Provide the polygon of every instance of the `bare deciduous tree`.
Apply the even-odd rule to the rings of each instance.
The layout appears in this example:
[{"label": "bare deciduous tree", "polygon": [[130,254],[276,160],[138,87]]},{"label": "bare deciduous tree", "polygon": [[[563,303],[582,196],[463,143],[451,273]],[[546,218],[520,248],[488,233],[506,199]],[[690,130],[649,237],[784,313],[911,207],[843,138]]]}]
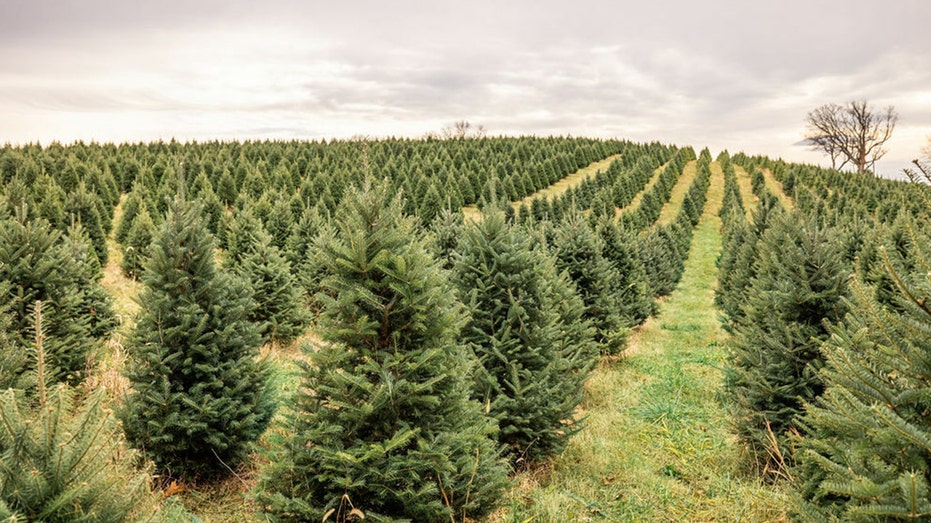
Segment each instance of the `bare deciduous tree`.
[{"label": "bare deciduous tree", "polygon": [[889,106],[881,112],[874,112],[866,100],[852,101],[845,105],[831,104],[823,105],[808,113],[805,142],[816,150],[820,150],[831,157],[833,168],[842,169],[848,165],[856,168],[858,173],[872,172],[876,163],[887,151],[883,145],[891,138],[898,116],[893,107]]},{"label": "bare deciduous tree", "polygon": [[480,125],[474,125],[465,120],[459,120],[443,127],[440,132],[437,138],[444,139],[480,138],[486,136],[486,130],[484,126]]},{"label": "bare deciduous tree", "polygon": [[918,181],[922,178],[929,183],[931,183],[931,137],[929,137],[928,142],[922,150],[919,158],[912,160],[912,164],[918,169],[906,168],[904,170],[905,174],[913,181]]}]

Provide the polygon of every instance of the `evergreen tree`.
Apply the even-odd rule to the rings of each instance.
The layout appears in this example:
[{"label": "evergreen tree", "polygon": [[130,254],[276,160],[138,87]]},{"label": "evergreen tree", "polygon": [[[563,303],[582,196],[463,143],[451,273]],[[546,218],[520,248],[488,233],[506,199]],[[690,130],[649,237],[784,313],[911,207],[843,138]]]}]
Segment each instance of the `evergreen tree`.
[{"label": "evergreen tree", "polygon": [[448,210],[444,210],[434,219],[430,227],[432,245],[435,256],[438,258],[445,269],[452,269],[455,263],[455,253],[465,225],[464,215],[460,212],[455,212]]},{"label": "evergreen tree", "polygon": [[[846,320],[831,329],[831,336],[823,348],[826,361],[823,376],[826,392],[809,407],[802,421],[806,434],[800,443],[799,465],[795,470],[801,496],[807,502],[799,505],[799,519],[817,521],[925,521],[931,513],[931,455],[928,443],[931,439],[931,419],[928,415],[928,384],[931,379],[931,312],[924,301],[931,291],[929,236],[922,233],[912,250],[903,258],[892,252],[882,254],[885,269],[895,284],[894,297],[897,307],[888,307],[876,299],[876,292],[857,278],[852,286],[852,300]],[[923,268],[907,273],[899,267],[907,263],[904,258],[909,258]]]},{"label": "evergreen tree", "polygon": [[302,289],[294,280],[289,263],[272,242],[269,234],[260,229],[257,234],[256,242],[234,267],[234,271],[250,285],[255,299],[255,306],[248,318],[259,326],[263,340],[290,341],[303,334],[307,321]]},{"label": "evergreen tree", "polygon": [[176,199],[153,244],[143,278],[145,288],[140,297],[141,309],[129,342],[132,363],[127,372],[133,390],[125,400],[121,415],[128,440],[152,458],[160,471],[182,478],[208,477],[223,474],[244,458],[249,446],[265,429],[273,411],[270,393],[266,385],[266,371],[255,359],[260,341],[258,329],[247,317],[254,305],[245,285],[237,278],[218,269],[214,260],[214,242],[201,219],[199,206]]},{"label": "evergreen tree", "polygon": [[31,306],[39,299],[45,303],[45,329],[49,338],[46,347],[61,375],[56,377],[78,382],[86,366],[87,357],[96,343],[91,333],[91,321],[81,286],[84,269],[63,244],[60,233],[52,228],[44,219],[26,220],[26,210],[20,207],[16,217],[0,220],[0,281],[8,282],[7,293],[3,301],[9,304],[12,321],[11,333],[15,346],[26,347],[34,337]]},{"label": "evergreen tree", "polygon": [[[0,390],[13,389],[26,389],[31,383],[32,373],[22,371],[29,365],[27,354],[17,343],[11,330],[12,320],[8,303],[0,303]],[[8,296],[9,283],[0,279],[0,296]]]},{"label": "evergreen tree", "polygon": [[97,205],[98,198],[87,190],[82,182],[74,191],[69,194],[66,200],[65,211],[66,220],[74,219],[80,222],[87,233],[93,245],[96,255],[101,266],[105,266],[108,258],[106,242],[106,234]]},{"label": "evergreen tree", "polygon": [[147,210],[143,206],[135,217],[124,242],[123,251],[123,259],[121,265],[122,272],[127,278],[138,279],[142,274],[144,265],[147,259],[147,251],[152,242],[156,232],[156,228]]},{"label": "evergreen tree", "polygon": [[[265,509],[276,521],[322,521],[333,515],[340,522],[355,520],[360,513],[369,521],[446,522],[481,516],[498,500],[507,479],[492,439],[495,425],[483,416],[480,405],[470,399],[467,378],[469,360],[457,337],[463,322],[462,309],[447,286],[447,277],[428,253],[414,221],[401,215],[402,202],[383,187],[347,193],[337,213],[337,233],[322,236],[317,243],[321,266],[325,269],[321,297],[324,307],[318,331],[325,343],[308,353],[311,362],[303,366],[304,386],[298,394],[295,412],[286,428],[289,438],[263,475],[258,496]],[[350,505],[358,511],[350,515]]]},{"label": "evergreen tree", "polygon": [[121,244],[124,243],[134,220],[137,214],[141,209],[147,207],[141,194],[144,189],[140,184],[136,184],[133,190],[128,193],[122,204],[122,215],[115,231],[115,240]]},{"label": "evergreen tree", "polygon": [[818,227],[814,220],[793,214],[781,215],[763,235],[758,244],[756,273],[745,295],[744,313],[731,341],[732,359],[726,382],[726,386],[737,405],[737,430],[756,453],[759,470],[777,475],[794,459],[787,436],[798,430],[797,417],[801,414],[803,402],[812,400],[821,394],[824,385],[817,373],[823,363],[819,345],[828,337],[824,321],[840,321],[846,309],[841,299],[846,293],[848,269],[836,243],[830,240],[832,232]]},{"label": "evergreen tree", "polygon": [[480,222],[467,224],[458,248],[459,252],[454,271],[454,280],[461,298],[471,310],[471,318],[463,333],[463,339],[470,344],[480,363],[475,376],[474,395],[500,423],[499,440],[509,447],[513,460],[534,459],[561,452],[572,434],[579,429],[574,410],[583,399],[583,385],[597,358],[597,350],[589,321],[581,318],[584,307],[567,276],[557,273],[554,260],[541,246],[533,247],[528,233],[517,226],[507,224],[501,212],[485,214]]},{"label": "evergreen tree", "polygon": [[0,453],[0,520],[12,522],[24,521],[65,522],[181,521],[185,516],[179,507],[169,503],[159,507],[160,495],[153,492],[148,471],[135,469],[136,455],[127,449],[117,421],[104,403],[104,390],[99,389],[83,399],[65,384],[48,387],[46,383],[46,353],[43,346],[40,305],[34,305],[37,361],[35,391],[29,391],[35,403],[24,401],[10,388],[0,394]]},{"label": "evergreen tree", "polygon": [[117,317],[113,307],[112,298],[109,292],[100,283],[103,277],[102,269],[95,255],[94,248],[84,229],[79,222],[74,222],[69,228],[63,239],[62,246],[66,254],[76,263],[75,284],[80,299],[78,312],[82,315],[87,317],[90,336],[99,340],[107,338],[117,325]]},{"label": "evergreen tree", "polygon": [[626,320],[626,327],[633,327],[642,323],[657,310],[651,293],[645,272],[636,251],[636,241],[625,233],[621,227],[612,219],[604,219],[598,226],[596,230],[604,245],[603,255],[613,266],[620,277],[619,286],[619,303],[620,311]]},{"label": "evergreen tree", "polygon": [[558,225],[551,243],[555,252],[557,269],[566,273],[574,284],[585,307],[584,317],[591,321],[596,333],[596,339],[602,351],[611,354],[618,354],[626,344],[627,325],[622,313],[621,293],[623,289],[621,276],[615,266],[603,256],[604,246],[601,239],[589,225],[581,213],[574,213]]}]

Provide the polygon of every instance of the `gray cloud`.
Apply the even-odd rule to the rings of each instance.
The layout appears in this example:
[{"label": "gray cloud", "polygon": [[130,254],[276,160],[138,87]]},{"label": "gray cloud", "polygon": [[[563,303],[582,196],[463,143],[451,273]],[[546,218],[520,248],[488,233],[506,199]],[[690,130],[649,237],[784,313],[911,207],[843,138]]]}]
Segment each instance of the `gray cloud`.
[{"label": "gray cloud", "polygon": [[169,136],[192,138],[307,137],[398,134],[418,135],[461,117],[485,124],[493,132],[608,136],[716,146],[817,161],[793,144],[801,137],[805,112],[822,103],[866,98],[880,105],[894,103],[901,114],[901,140],[890,155],[903,162],[931,130],[931,34],[925,28],[931,16],[931,2],[902,0],[880,7],[868,0],[815,2],[798,0],[763,4],[727,0],[632,3],[585,0],[574,2],[541,1],[445,3],[414,0],[387,3],[360,0],[326,4],[289,0],[256,3],[243,0],[163,0],[154,2],[5,0],[0,9],[0,141],[67,140],[95,137],[132,140]]}]

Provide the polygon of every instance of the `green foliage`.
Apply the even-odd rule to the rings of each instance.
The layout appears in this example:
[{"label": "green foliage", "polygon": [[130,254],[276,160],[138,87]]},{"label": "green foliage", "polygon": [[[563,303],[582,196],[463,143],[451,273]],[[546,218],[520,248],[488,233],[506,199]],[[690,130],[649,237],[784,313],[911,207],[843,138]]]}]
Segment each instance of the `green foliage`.
[{"label": "green foliage", "polygon": [[[931,378],[931,312],[924,301],[931,291],[929,235],[912,230],[913,247],[903,256],[891,249],[882,250],[883,266],[894,283],[894,308],[877,301],[875,290],[858,279],[854,281],[852,302],[846,320],[831,329],[831,337],[823,347],[826,363],[823,375],[826,391],[808,410],[803,420],[807,436],[801,440],[802,451],[796,472],[801,496],[807,501],[802,519],[846,521],[923,521],[931,515],[931,419],[928,415],[928,383]],[[917,265],[915,271],[902,271],[901,266]]]},{"label": "green foliage", "polygon": [[222,475],[244,458],[251,444],[265,430],[273,409],[263,365],[255,360],[260,339],[257,327],[246,318],[254,306],[248,288],[240,280],[216,267],[213,240],[199,216],[199,206],[176,200],[172,205],[171,212],[157,234],[143,278],[145,288],[140,297],[141,310],[128,344],[132,362],[127,372],[132,388],[120,413],[129,442],[151,457],[160,471],[177,477],[192,478]]},{"label": "green foliage", "polygon": [[733,329],[731,367],[727,376],[726,387],[737,406],[737,430],[755,452],[759,470],[779,475],[794,457],[786,436],[798,430],[797,417],[801,414],[803,402],[812,400],[821,394],[824,386],[818,372],[823,362],[819,345],[827,338],[826,321],[838,321],[847,310],[841,299],[846,294],[849,271],[836,243],[831,240],[833,231],[819,227],[814,220],[793,213],[779,216],[758,242],[755,274],[744,296],[743,315]]},{"label": "green foliage", "polygon": [[82,182],[73,192],[68,195],[65,204],[65,217],[69,224],[74,219],[81,224],[87,233],[92,243],[100,266],[106,265],[108,257],[106,242],[106,231],[98,207],[98,197],[88,191]]},{"label": "green foliage", "polygon": [[307,313],[301,288],[292,275],[290,264],[272,242],[270,235],[260,228],[256,234],[255,242],[242,257],[241,261],[233,266],[233,271],[249,284],[255,300],[255,306],[249,316],[249,320],[261,326],[260,332],[264,340],[288,342],[303,334],[307,323]]},{"label": "green foliage", "polygon": [[604,247],[603,242],[580,213],[574,213],[556,227],[551,243],[556,256],[557,269],[565,272],[574,284],[585,308],[583,317],[591,321],[596,333],[595,338],[603,352],[610,354],[618,354],[626,345],[627,320],[623,314],[622,294],[624,290],[624,282],[617,268],[603,255]]},{"label": "green foliage", "polygon": [[117,317],[113,308],[112,297],[106,289],[100,283],[103,277],[102,269],[95,254],[93,245],[80,223],[76,222],[71,225],[62,239],[62,246],[66,255],[76,263],[75,284],[80,300],[78,307],[79,314],[87,318],[90,336],[99,340],[106,339],[117,325]]},{"label": "green foliage", "polygon": [[[27,388],[33,380],[33,373],[23,372],[28,364],[28,353],[18,346],[12,334],[11,327],[12,319],[9,313],[9,304],[4,303],[0,305],[0,391],[12,388],[21,389]],[[4,281],[0,281],[0,296],[6,296],[9,284]]]},{"label": "green foliage", "polygon": [[288,435],[282,448],[271,456],[271,465],[264,471],[257,496],[266,512],[276,521],[354,521],[358,513],[350,514],[350,503],[370,521],[456,522],[486,514],[500,497],[507,478],[493,441],[495,424],[483,416],[480,405],[469,398],[468,375],[471,363],[458,339],[464,316],[447,283],[448,278],[428,252],[413,220],[401,214],[402,203],[383,186],[350,191],[337,211],[337,232],[320,236],[316,246],[325,277],[321,282],[323,311],[317,331],[325,342],[308,353],[309,363],[303,365],[303,385],[285,430]]},{"label": "green foliage", "polygon": [[459,294],[471,311],[471,318],[463,333],[463,340],[470,344],[480,363],[475,376],[475,396],[500,423],[499,440],[510,448],[512,459],[535,459],[561,452],[572,434],[579,430],[575,410],[583,398],[583,385],[596,360],[597,351],[589,321],[582,318],[584,306],[567,277],[556,272],[554,260],[541,245],[533,246],[526,230],[506,223],[502,213],[485,214],[480,222],[467,224],[459,245],[454,277]]},{"label": "green foliage", "polygon": [[123,243],[123,258],[120,269],[127,278],[137,279],[141,277],[147,258],[148,247],[152,244],[156,231],[156,227],[147,210],[144,206],[136,214]]},{"label": "green foliage", "polygon": [[619,301],[618,306],[626,321],[626,327],[633,327],[642,323],[656,311],[656,304],[653,299],[646,274],[636,251],[637,241],[612,220],[604,220],[598,226],[596,230],[603,243],[603,255],[614,267],[619,276]]},{"label": "green foliage", "polygon": [[45,327],[49,340],[46,349],[55,362],[59,378],[78,382],[85,368],[87,359],[97,340],[92,336],[97,326],[92,324],[92,311],[87,306],[99,298],[104,299],[105,293],[97,284],[88,266],[83,263],[58,231],[52,229],[48,222],[42,219],[27,221],[25,210],[21,208],[17,217],[0,220],[0,281],[8,281],[6,297],[12,321],[10,333],[16,346],[27,346],[34,337],[31,306],[39,299],[45,303]]},{"label": "green foliage", "polygon": [[[117,421],[104,403],[105,391],[100,389],[83,398],[63,383],[47,389],[43,375],[45,354],[40,334],[36,344],[38,384],[33,395],[35,404],[23,400],[11,388],[0,394],[0,521],[24,521],[63,522],[183,521],[184,515],[176,506],[169,504],[159,508],[161,495],[152,492],[149,470],[136,468],[137,456],[126,447]],[[37,331],[41,331],[41,320],[37,319]]]}]

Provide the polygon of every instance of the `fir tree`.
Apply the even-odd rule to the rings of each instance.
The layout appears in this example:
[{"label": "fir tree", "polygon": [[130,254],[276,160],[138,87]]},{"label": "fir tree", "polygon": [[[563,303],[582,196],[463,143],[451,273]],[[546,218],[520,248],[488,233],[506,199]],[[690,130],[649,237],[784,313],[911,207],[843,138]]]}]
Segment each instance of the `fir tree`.
[{"label": "fir tree", "polygon": [[500,423],[499,440],[509,447],[513,460],[534,459],[561,452],[572,434],[579,428],[574,411],[583,398],[583,384],[596,360],[597,351],[590,322],[581,318],[584,307],[568,278],[557,273],[553,258],[540,246],[534,249],[527,231],[506,223],[501,212],[484,214],[482,221],[467,225],[460,242],[454,272],[454,281],[462,299],[471,310],[471,318],[463,333],[463,339],[470,344],[480,363],[475,376],[474,395]]},{"label": "fir tree", "polygon": [[795,214],[784,214],[763,235],[758,245],[756,274],[746,292],[743,317],[735,327],[731,343],[732,359],[726,385],[738,407],[737,430],[756,453],[759,470],[777,475],[784,470],[784,465],[792,463],[793,455],[787,436],[798,430],[797,417],[801,414],[803,402],[812,400],[821,394],[824,386],[817,372],[823,363],[819,345],[828,337],[824,321],[838,321],[847,309],[841,299],[846,293],[846,283],[849,270],[841,255],[837,244],[830,241],[831,232],[818,227],[814,220],[803,218]]},{"label": "fir tree", "polygon": [[620,310],[625,318],[627,327],[633,327],[642,323],[656,311],[656,305],[651,294],[645,271],[636,252],[636,241],[625,233],[621,227],[612,219],[605,219],[598,226],[596,230],[604,245],[603,255],[614,267],[620,277],[619,304]]},{"label": "fir tree", "polygon": [[145,288],[140,297],[141,309],[129,342],[129,349],[133,362],[127,373],[133,392],[128,395],[121,413],[128,440],[152,458],[159,470],[178,477],[193,478],[223,474],[244,458],[251,442],[255,441],[266,427],[273,409],[264,369],[255,359],[260,341],[258,329],[247,317],[254,305],[245,285],[237,278],[218,269],[214,260],[214,243],[200,217],[199,206],[176,199],[153,244],[143,278]]},{"label": "fir tree", "polygon": [[152,242],[156,232],[156,228],[147,210],[143,206],[135,217],[124,242],[121,269],[124,275],[129,278],[138,279],[142,274],[144,265],[147,259],[147,251]]},{"label": "fir tree", "polygon": [[101,266],[105,266],[108,258],[106,242],[106,232],[97,205],[98,197],[88,191],[82,182],[75,190],[68,195],[65,206],[65,214],[66,220],[74,219],[81,223],[93,244],[96,255]]},{"label": "fir tree", "polygon": [[[468,382],[469,360],[457,337],[463,322],[462,309],[448,289],[446,275],[429,255],[413,221],[401,214],[402,203],[383,187],[349,192],[337,213],[338,232],[322,236],[316,245],[326,276],[322,282],[323,313],[318,331],[325,343],[308,353],[311,362],[303,366],[304,384],[286,429],[290,436],[263,475],[258,496],[266,511],[277,521],[322,521],[334,515],[337,522],[351,521],[361,514],[373,521],[446,522],[481,516],[499,499],[506,478],[493,441],[494,426],[469,397]],[[357,511],[350,515],[350,503]]]},{"label": "fir tree", "polygon": [[[801,423],[806,428],[795,473],[800,496],[807,502],[799,504],[799,519],[817,521],[925,521],[931,513],[931,457],[928,443],[931,439],[931,419],[928,415],[928,384],[931,379],[931,313],[925,299],[931,294],[929,236],[925,233],[912,233],[917,241],[905,256],[882,249],[883,267],[894,283],[894,307],[886,306],[876,298],[876,291],[856,278],[852,286],[852,300],[846,320],[831,329],[831,337],[823,347],[826,363],[823,375],[826,392],[809,407]],[[912,272],[903,271],[901,267],[915,263],[921,268]]]},{"label": "fir tree", "polygon": [[602,351],[611,354],[618,354],[626,344],[626,321],[622,314],[621,293],[623,289],[621,276],[615,266],[603,256],[604,245],[580,213],[574,213],[557,226],[551,243],[555,252],[557,269],[566,273],[574,284],[585,307],[584,317],[590,320],[596,332],[596,339]]},{"label": "fir tree", "polygon": [[13,522],[20,521],[64,522],[180,521],[185,517],[179,507],[169,503],[159,508],[161,496],[152,491],[149,470],[135,468],[136,455],[127,449],[116,420],[104,403],[105,395],[101,388],[82,399],[64,383],[49,387],[46,383],[46,353],[43,346],[41,305],[35,304],[36,359],[36,391],[29,391],[36,404],[24,401],[11,388],[0,394],[0,520]]},{"label": "fir tree", "polygon": [[[9,312],[9,304],[3,302],[0,306],[0,391],[13,388],[22,390],[30,386],[32,373],[22,371],[29,365],[27,354],[17,343],[11,331],[12,318]],[[0,296],[8,296],[9,283],[0,279]]]},{"label": "fir tree", "polygon": [[102,269],[95,254],[94,249],[90,239],[79,222],[74,222],[68,229],[62,243],[65,253],[76,263],[75,286],[80,297],[79,313],[87,318],[90,336],[98,340],[108,338],[117,324],[117,317],[113,307],[111,294],[100,283],[103,277]]},{"label": "fir tree", "polygon": [[289,263],[272,242],[270,235],[261,229],[257,233],[256,242],[234,267],[234,271],[250,285],[255,299],[255,306],[248,318],[259,326],[263,340],[273,340],[283,342],[291,341],[302,334],[307,321],[302,289],[294,280]]},{"label": "fir tree", "polygon": [[81,284],[86,283],[85,270],[63,244],[60,233],[42,219],[26,221],[26,210],[20,207],[16,218],[0,220],[0,281],[8,281],[7,292],[4,301],[9,304],[12,321],[11,334],[15,345],[26,347],[34,337],[31,307],[38,300],[45,302],[45,329],[49,338],[46,349],[53,358],[62,379],[78,382],[86,366],[87,358],[96,341],[92,335],[91,321]]}]

